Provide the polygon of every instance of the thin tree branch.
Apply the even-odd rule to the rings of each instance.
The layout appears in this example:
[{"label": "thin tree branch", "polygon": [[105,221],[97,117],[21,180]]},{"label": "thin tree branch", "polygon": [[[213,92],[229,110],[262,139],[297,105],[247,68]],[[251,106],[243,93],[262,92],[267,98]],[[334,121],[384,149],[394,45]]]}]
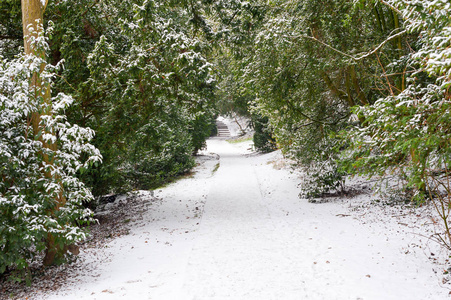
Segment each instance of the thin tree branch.
[{"label": "thin tree branch", "polygon": [[339,50],[323,42],[312,36],[307,35],[303,35],[293,36],[284,35],[283,37],[294,39],[302,38],[307,39],[313,40],[314,41],[342,55],[352,59],[355,60],[355,57]]},{"label": "thin tree branch", "polygon": [[351,59],[356,62],[357,62],[366,58],[378,52],[385,44],[394,39],[398,38],[403,35],[407,33],[407,30],[403,30],[403,31],[391,36],[385,40],[375,48],[371,51],[370,51],[365,54],[360,56],[361,57],[356,57],[341,51],[328,44],[325,43],[312,36],[305,35],[291,36],[284,35],[284,37],[290,38],[293,39],[303,38],[312,40],[342,55]]},{"label": "thin tree branch", "polygon": [[377,47],[373,50],[359,57],[354,59],[355,61],[359,61],[365,58],[374,54],[381,49],[384,45],[390,41],[399,37],[407,33],[407,30],[404,30],[400,32],[392,36],[391,36],[385,40]]},{"label": "thin tree branch", "polygon": [[402,15],[402,12],[397,8],[391,4],[383,0],[380,0],[380,2],[389,7],[394,11],[400,15]]},{"label": "thin tree branch", "polygon": [[[311,123],[305,125],[307,126],[312,124],[315,123],[323,125],[327,125],[332,126],[336,124],[333,122],[328,122],[323,120],[319,120],[311,117],[305,113],[299,108],[294,105],[293,104],[288,98],[286,101],[288,105],[291,109],[305,118],[311,121]],[[347,117],[342,117],[344,118],[340,118],[339,121],[345,118]]]},{"label": "thin tree branch", "polygon": [[59,77],[65,81],[70,87],[71,88],[75,91],[77,90],[69,83],[65,77],[58,74],[54,74],[58,77]]}]

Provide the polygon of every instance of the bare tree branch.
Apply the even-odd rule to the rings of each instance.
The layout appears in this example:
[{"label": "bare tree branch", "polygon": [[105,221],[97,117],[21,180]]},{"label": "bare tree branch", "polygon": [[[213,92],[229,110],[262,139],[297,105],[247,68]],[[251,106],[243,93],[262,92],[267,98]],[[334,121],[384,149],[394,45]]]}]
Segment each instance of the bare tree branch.
[{"label": "bare tree branch", "polygon": [[312,36],[305,35],[291,36],[284,35],[284,37],[295,39],[301,38],[308,39],[312,40],[342,55],[351,59],[356,62],[357,62],[366,58],[376,53],[387,43],[392,40],[398,38],[403,35],[407,33],[407,30],[404,30],[400,32],[391,36],[384,40],[384,41],[371,51],[367,52],[367,53],[360,56],[361,57],[356,57],[341,51],[328,44],[325,43]]}]

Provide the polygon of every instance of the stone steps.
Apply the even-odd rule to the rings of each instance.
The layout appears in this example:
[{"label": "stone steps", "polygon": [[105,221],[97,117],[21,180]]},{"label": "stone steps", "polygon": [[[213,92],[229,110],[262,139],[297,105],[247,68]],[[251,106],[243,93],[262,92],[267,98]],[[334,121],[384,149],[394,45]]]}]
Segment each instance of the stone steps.
[{"label": "stone steps", "polygon": [[230,132],[228,128],[224,123],[220,121],[216,121],[217,131],[217,136],[220,137],[231,137],[231,136]]}]

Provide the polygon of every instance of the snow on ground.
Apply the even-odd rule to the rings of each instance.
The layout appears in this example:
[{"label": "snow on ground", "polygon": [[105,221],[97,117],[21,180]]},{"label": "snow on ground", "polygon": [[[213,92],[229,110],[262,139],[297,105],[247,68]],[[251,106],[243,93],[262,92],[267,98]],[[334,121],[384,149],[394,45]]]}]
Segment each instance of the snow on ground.
[{"label": "snow on ground", "polygon": [[[371,195],[362,195],[352,198],[336,198],[324,203],[312,203],[298,198],[299,175],[285,167],[279,151],[264,155],[249,154],[250,142],[232,144],[217,138],[208,140],[208,149],[198,159],[199,164],[193,177],[184,179],[155,192],[156,201],[148,201],[145,213],[129,222],[129,234],[118,237],[100,249],[88,249],[82,252],[72,282],[54,293],[37,295],[31,299],[155,299],[159,300],[248,299],[268,300],[311,299],[315,300],[326,299],[396,299],[423,300],[448,299],[450,290],[442,283],[445,254],[426,238],[432,231],[428,208],[408,209],[370,204]],[[141,196],[145,201],[146,195],[143,191]]]}]

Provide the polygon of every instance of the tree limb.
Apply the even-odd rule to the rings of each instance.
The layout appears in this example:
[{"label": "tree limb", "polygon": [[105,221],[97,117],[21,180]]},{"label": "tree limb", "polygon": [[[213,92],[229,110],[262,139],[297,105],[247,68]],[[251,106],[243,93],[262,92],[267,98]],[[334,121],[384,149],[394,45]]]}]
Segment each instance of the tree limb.
[{"label": "tree limb", "polygon": [[311,121],[310,123],[305,126],[307,126],[312,124],[315,123],[322,125],[327,125],[331,126],[336,125],[333,123],[321,120],[319,120],[315,118],[313,118],[305,113],[299,108],[294,105],[293,104],[288,98],[286,101],[288,105],[291,109],[305,118]]},{"label": "tree limb", "polygon": [[355,103],[351,97],[346,93],[338,88],[333,82],[327,73],[323,71],[322,73],[321,71],[321,75],[324,81],[333,95],[337,97],[346,103],[348,103],[349,107],[351,107],[355,105]]},{"label": "tree limb", "polygon": [[361,57],[356,57],[341,51],[328,44],[325,43],[312,36],[305,35],[291,36],[284,35],[284,37],[295,39],[301,38],[308,39],[312,40],[342,55],[351,59],[356,62],[357,62],[366,58],[376,53],[387,43],[392,40],[398,38],[403,35],[407,33],[407,30],[403,30],[403,31],[391,36],[385,40],[375,48],[371,51],[370,51],[365,54],[360,56]]},{"label": "tree limb", "polygon": [[399,10],[394,6],[383,0],[380,0],[380,2],[389,7],[394,11],[399,14],[402,15],[402,12]]}]

